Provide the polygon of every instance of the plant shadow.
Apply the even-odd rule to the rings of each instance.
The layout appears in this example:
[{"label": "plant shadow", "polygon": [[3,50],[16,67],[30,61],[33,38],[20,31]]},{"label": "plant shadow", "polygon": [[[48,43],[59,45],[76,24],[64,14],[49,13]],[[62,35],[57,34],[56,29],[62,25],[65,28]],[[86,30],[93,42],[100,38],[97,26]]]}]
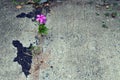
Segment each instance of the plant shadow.
[{"label": "plant shadow", "polygon": [[27,13],[23,12],[17,15],[16,17],[19,18],[23,18],[27,17],[28,18],[33,20],[31,21],[35,21],[36,17],[36,15],[41,14],[42,14],[42,11],[45,10],[45,13],[43,14],[48,15],[46,14],[50,13],[50,7],[48,6],[44,7],[37,8],[32,11]]},{"label": "plant shadow", "polygon": [[42,10],[42,8],[38,8],[40,9],[36,9],[30,12],[26,13],[23,12],[17,15],[16,17],[19,18],[25,18],[26,17],[30,19],[35,18],[33,20],[37,17],[34,17],[38,14],[41,14]]},{"label": "plant shadow", "polygon": [[26,77],[31,73],[29,71],[31,67],[32,59],[32,53],[30,49],[30,48],[32,45],[31,43],[29,47],[23,47],[22,43],[21,42],[17,40],[13,40],[12,42],[13,46],[17,48],[17,57],[15,57],[13,61],[16,62],[18,62],[19,66],[20,64],[22,68],[22,73],[23,71]]}]

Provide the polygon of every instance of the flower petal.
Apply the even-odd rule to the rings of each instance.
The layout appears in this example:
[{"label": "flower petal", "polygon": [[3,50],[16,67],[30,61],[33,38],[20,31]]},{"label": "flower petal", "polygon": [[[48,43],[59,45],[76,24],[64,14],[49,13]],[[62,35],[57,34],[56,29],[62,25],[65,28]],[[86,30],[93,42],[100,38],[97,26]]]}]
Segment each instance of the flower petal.
[{"label": "flower petal", "polygon": [[42,17],[46,15],[41,14],[40,16]]},{"label": "flower petal", "polygon": [[38,19],[37,17],[36,21],[40,21],[39,17]]},{"label": "flower petal", "polygon": [[43,20],[41,18],[40,23],[43,24]]},{"label": "flower petal", "polygon": [[37,15],[37,17],[40,17],[40,15]]},{"label": "flower petal", "polygon": [[44,25],[46,22],[46,20],[43,20]]},{"label": "flower petal", "polygon": [[37,21],[41,24],[45,24],[47,20],[45,15],[41,14],[36,16],[37,17],[36,20]]},{"label": "flower petal", "polygon": [[41,18],[46,19],[46,17],[44,16]]}]

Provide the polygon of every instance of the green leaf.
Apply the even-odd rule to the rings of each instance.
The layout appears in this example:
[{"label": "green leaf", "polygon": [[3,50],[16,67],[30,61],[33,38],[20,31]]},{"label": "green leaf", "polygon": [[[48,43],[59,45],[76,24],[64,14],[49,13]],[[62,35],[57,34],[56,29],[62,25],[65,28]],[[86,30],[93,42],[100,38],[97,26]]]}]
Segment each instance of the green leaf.
[{"label": "green leaf", "polygon": [[48,33],[48,29],[44,24],[40,24],[38,28],[38,33],[43,34],[47,34]]}]

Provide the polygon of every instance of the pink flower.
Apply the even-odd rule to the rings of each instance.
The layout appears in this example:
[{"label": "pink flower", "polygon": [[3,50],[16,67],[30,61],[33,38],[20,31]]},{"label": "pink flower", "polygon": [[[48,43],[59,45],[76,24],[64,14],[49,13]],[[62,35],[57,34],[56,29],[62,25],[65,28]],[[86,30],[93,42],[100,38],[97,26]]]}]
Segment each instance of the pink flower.
[{"label": "pink flower", "polygon": [[36,21],[37,21],[41,24],[45,24],[47,20],[45,15],[41,14],[39,15],[37,15]]}]

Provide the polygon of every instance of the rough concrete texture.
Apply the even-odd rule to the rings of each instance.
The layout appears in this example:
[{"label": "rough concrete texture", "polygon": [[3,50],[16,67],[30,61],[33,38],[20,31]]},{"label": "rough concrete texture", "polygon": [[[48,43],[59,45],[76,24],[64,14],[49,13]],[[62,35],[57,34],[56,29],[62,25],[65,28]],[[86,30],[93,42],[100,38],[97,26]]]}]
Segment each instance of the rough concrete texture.
[{"label": "rough concrete texture", "polygon": [[[47,60],[46,63],[48,66],[44,69],[40,68],[39,73],[39,80],[120,80],[120,21],[119,23],[120,19],[119,17],[115,19],[111,18],[105,18],[103,14],[102,14],[104,11],[96,9],[94,4],[90,5],[85,3],[91,0],[68,0],[58,6],[54,6],[51,10],[51,13],[47,15],[47,24],[46,24],[49,29],[49,32],[44,41],[43,47],[44,51],[49,50],[50,52],[50,59]],[[26,18],[20,19],[14,17],[22,12],[28,12],[32,10],[33,9],[29,6],[23,6],[25,7],[19,10],[15,9],[15,6],[10,2],[3,0],[1,0],[0,3],[0,19],[0,53],[0,80],[26,80],[26,79],[23,73],[21,73],[21,66],[13,61],[13,60],[16,56],[16,52],[17,52],[16,48],[14,48],[12,44],[12,40],[20,40],[23,44],[23,45],[27,47],[31,43],[35,41],[34,36],[35,38],[36,32],[30,32],[31,30],[35,30],[36,26],[32,22],[31,20]],[[108,29],[102,27],[102,21],[106,22],[107,26],[108,24]],[[100,15],[96,17],[96,12],[100,13]],[[31,76],[31,74],[27,80],[32,80]],[[51,69],[50,66],[54,66]]]}]

